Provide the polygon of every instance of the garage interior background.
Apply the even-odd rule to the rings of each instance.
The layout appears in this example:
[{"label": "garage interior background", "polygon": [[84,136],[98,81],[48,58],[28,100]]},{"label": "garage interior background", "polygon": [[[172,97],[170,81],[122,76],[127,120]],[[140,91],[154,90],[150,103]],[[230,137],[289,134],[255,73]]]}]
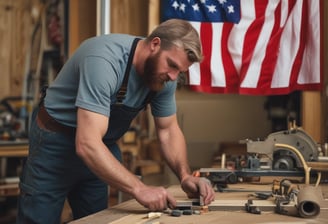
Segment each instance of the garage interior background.
[{"label": "garage interior background", "polygon": [[[26,138],[29,115],[31,109],[38,99],[39,88],[43,85],[51,82],[64,62],[74,51],[82,41],[99,33],[99,1],[89,0],[0,0],[0,65],[1,71],[0,94],[0,140],[14,140],[21,137]],[[178,89],[176,94],[178,111],[178,121],[185,135],[188,147],[190,165],[194,169],[211,166],[220,147],[238,147],[238,141],[246,139],[263,139],[272,132],[287,129],[288,119],[292,118],[319,143],[323,144],[328,141],[328,123],[327,119],[328,101],[327,79],[328,73],[328,39],[327,34],[328,24],[328,2],[323,0],[323,37],[322,41],[323,51],[323,88],[321,92],[296,92],[289,95],[279,96],[252,96],[229,94],[205,94],[193,92],[184,86]],[[120,143],[124,152],[130,152],[125,155],[126,166],[134,172],[138,172],[144,175],[163,171],[160,157],[156,152],[156,140],[151,119],[147,111],[140,114],[131,127],[131,133],[123,138]],[[135,35],[146,36],[160,21],[160,0],[110,0],[110,32],[115,33],[126,33]],[[8,108],[17,117],[18,123],[6,124]],[[166,184],[175,180],[169,172]],[[1,170],[1,177],[6,174]]]},{"label": "garage interior background", "polygon": [[[23,119],[27,118],[31,108],[38,98],[38,91],[41,86],[51,82],[63,63],[86,38],[97,35],[99,25],[97,1],[91,0],[51,0],[47,1],[37,0],[0,0],[0,66],[1,70],[0,99],[4,102],[14,101],[13,111]],[[327,105],[328,42],[327,34],[328,24],[328,2],[323,0],[324,10],[323,29],[324,33],[322,43],[323,49],[323,73],[324,77],[323,90],[319,92],[299,92],[284,96],[252,96],[228,94],[203,94],[189,91],[184,85],[177,90],[178,119],[187,141],[190,164],[192,168],[207,167],[213,163],[213,157],[222,144],[236,143],[240,140],[247,139],[262,139],[272,132],[286,129],[289,117],[296,119],[297,125],[301,126],[319,143],[328,142]],[[158,24],[160,19],[159,0],[111,0],[110,23],[110,29],[112,33],[126,33],[136,35],[145,36]],[[152,124],[146,111],[136,119],[131,130],[137,131],[133,137],[132,141],[137,149],[133,152],[133,156],[142,153],[149,156],[153,152],[140,152],[140,144],[147,147],[155,139]],[[129,139],[124,139],[130,143],[122,146],[133,148]],[[8,138],[7,132],[2,138]],[[21,130],[26,126],[27,120]]]}]

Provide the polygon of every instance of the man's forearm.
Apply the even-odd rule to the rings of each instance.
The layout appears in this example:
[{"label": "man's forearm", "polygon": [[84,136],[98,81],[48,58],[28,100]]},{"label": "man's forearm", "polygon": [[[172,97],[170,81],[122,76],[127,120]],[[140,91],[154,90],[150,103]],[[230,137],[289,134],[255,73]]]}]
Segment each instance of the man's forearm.
[{"label": "man's forearm", "polygon": [[180,181],[184,179],[184,177],[189,176],[191,173],[189,165],[187,158],[187,152],[185,140],[183,135],[181,131],[179,130],[178,130],[174,132],[169,134],[170,133],[164,134],[161,138],[160,136],[161,148],[164,156],[169,166],[172,170],[177,176],[180,180]]}]

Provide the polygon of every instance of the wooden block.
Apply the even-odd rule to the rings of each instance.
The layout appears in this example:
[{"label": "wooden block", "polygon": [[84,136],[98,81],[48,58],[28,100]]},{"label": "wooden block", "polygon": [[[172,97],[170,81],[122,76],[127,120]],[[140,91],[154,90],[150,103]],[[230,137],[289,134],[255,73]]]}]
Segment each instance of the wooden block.
[{"label": "wooden block", "polygon": [[[245,205],[247,202],[247,200],[216,200],[212,202],[208,207],[210,211],[240,211],[245,210]],[[260,207],[262,211],[274,211],[276,205],[273,200],[253,200],[253,202],[252,206],[256,206]]]},{"label": "wooden block", "polygon": [[210,212],[209,211],[209,207],[207,206],[201,206],[200,214],[201,213],[202,214]]}]

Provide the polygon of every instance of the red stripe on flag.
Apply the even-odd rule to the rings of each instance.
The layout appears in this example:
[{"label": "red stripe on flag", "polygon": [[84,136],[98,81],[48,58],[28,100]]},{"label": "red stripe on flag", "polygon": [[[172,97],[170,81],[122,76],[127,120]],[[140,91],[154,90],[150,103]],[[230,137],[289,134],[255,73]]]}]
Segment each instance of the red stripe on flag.
[{"label": "red stripe on flag", "polygon": [[229,51],[228,46],[228,41],[230,32],[233,27],[233,23],[227,23],[223,25],[222,33],[222,37],[221,41],[222,51],[221,50],[222,56],[222,62],[224,66],[226,83],[226,88],[227,88],[226,92],[231,92],[236,91],[238,90],[239,82],[239,76],[235,66],[233,62],[232,57]]},{"label": "red stripe on flag", "polygon": [[208,38],[213,36],[212,35],[212,28],[211,23],[202,23],[200,29],[200,38],[202,42],[202,48],[204,56],[202,63],[200,64],[201,78],[200,85],[209,86],[211,86],[211,75],[210,66],[211,60],[210,56],[212,51],[212,38]]}]

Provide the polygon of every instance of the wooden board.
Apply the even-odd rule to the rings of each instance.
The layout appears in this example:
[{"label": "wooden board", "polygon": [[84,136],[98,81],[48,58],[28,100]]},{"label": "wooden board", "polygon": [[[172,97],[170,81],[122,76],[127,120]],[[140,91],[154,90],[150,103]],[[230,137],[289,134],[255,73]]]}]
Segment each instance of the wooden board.
[{"label": "wooden board", "polygon": [[9,96],[20,96],[22,91],[26,51],[30,43],[30,31],[32,18],[31,17],[31,10],[32,0],[0,0],[0,65],[1,71],[0,94],[0,99]]},{"label": "wooden board", "polygon": [[[113,207],[112,209],[107,209],[97,213],[72,222],[70,224],[102,223],[106,224],[143,223],[163,223],[167,224],[206,223],[235,224],[243,220],[243,223],[259,223],[263,224],[280,223],[307,224],[305,223],[318,224],[322,224],[327,223],[328,217],[328,200],[324,201],[321,208],[322,210],[319,216],[313,219],[307,219],[277,214],[271,211],[263,211],[261,215],[251,214],[242,209],[233,211],[212,211],[199,215],[183,215],[179,217],[173,217],[168,214],[163,214],[160,218],[148,221],[145,217],[146,217],[149,211],[135,201],[135,200],[131,200]],[[227,193],[217,193],[216,199],[215,203],[227,203],[232,202],[242,204],[248,197],[250,193],[244,192],[233,192]],[[180,188],[176,186],[169,188],[169,191],[174,194],[177,200],[186,200],[186,195],[182,192]],[[272,187],[269,185],[243,185],[241,189],[252,189],[267,190]],[[324,195],[327,195],[328,190],[328,186],[324,186]],[[238,189],[241,186],[234,185],[233,187]]]},{"label": "wooden board", "polygon": [[[28,154],[28,143],[24,143],[24,144],[0,144],[0,157],[26,157]],[[1,143],[1,140],[0,142]]]}]

